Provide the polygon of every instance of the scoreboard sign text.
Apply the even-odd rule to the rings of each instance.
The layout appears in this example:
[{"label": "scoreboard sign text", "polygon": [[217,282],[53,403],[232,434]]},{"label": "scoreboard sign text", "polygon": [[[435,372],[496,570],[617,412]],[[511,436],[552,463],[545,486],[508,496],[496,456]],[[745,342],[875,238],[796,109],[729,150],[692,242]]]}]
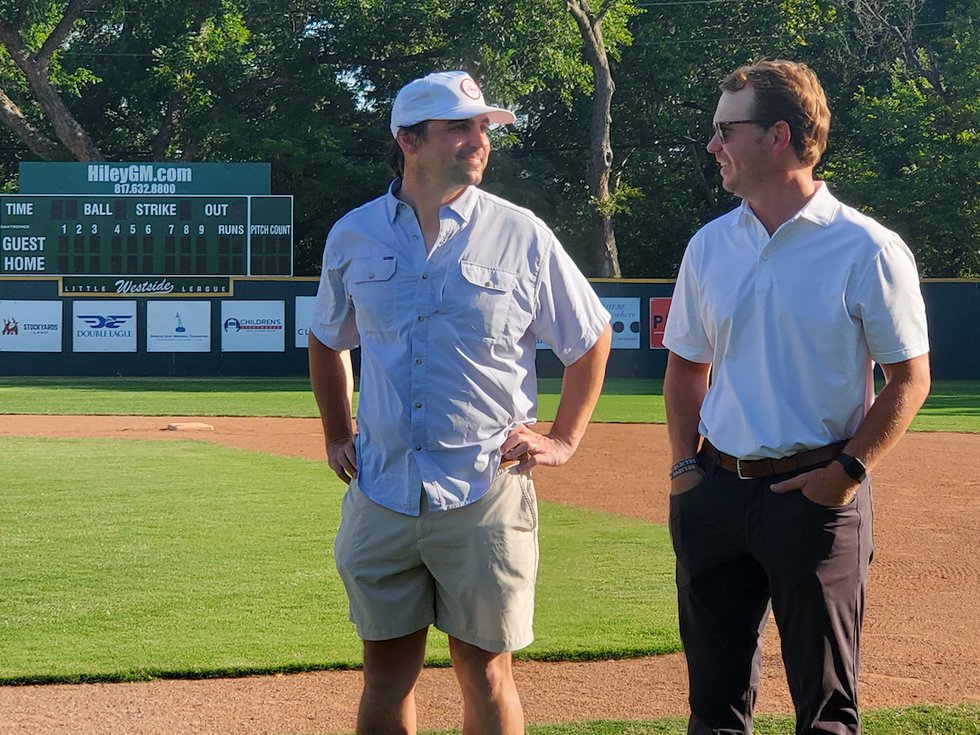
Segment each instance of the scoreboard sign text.
[{"label": "scoreboard sign text", "polygon": [[209,196],[205,195],[162,197],[98,195],[71,196],[53,195],[0,195],[0,275],[95,276],[292,276],[292,196]]}]

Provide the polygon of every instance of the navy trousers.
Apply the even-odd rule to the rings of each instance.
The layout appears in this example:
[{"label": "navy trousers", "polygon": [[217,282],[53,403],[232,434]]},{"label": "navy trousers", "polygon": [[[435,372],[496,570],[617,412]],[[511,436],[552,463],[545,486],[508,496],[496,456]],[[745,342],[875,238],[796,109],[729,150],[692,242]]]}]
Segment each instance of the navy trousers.
[{"label": "navy trousers", "polygon": [[859,735],[860,729],[857,695],[859,643],[868,568],[872,555],[872,500],[870,479],[864,480],[853,502],[841,508],[828,508],[810,501],[799,491],[778,495],[768,488],[788,475],[745,481],[702,458],[708,476],[694,489],[670,498],[670,531],[675,552],[680,626],[689,672],[691,713],[687,735],[748,735],[752,732],[753,710],[761,674],[761,635],[771,610],[781,636],[782,656],[797,718],[796,734]]}]

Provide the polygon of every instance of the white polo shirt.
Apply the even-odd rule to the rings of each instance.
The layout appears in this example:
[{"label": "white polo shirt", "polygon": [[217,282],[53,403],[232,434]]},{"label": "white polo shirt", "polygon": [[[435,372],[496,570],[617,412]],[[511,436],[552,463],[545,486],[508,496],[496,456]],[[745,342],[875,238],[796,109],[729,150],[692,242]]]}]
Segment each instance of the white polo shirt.
[{"label": "white polo shirt", "polygon": [[536,373],[536,337],[547,343],[566,366],[577,361],[594,345],[611,318],[592,288],[548,228],[530,212],[472,186],[440,211],[440,233],[428,256],[414,210],[389,193],[345,215],[329,232],[311,329],[318,340],[335,351],[361,347],[357,450],[359,488],[376,503],[401,513],[418,516],[422,490],[431,509],[447,510],[474,502],[485,494],[499,466],[501,445],[510,429],[535,422],[537,398]]},{"label": "white polo shirt", "polygon": [[770,237],[747,203],[706,225],[691,239],[681,265],[663,339],[669,350],[690,361],[712,364],[711,383],[701,410],[700,433],[721,451],[744,459],[780,457],[852,437],[873,401],[873,363],[897,363],[928,353],[926,316],[913,255],[898,235],[837,200],[823,183],[805,207]]}]

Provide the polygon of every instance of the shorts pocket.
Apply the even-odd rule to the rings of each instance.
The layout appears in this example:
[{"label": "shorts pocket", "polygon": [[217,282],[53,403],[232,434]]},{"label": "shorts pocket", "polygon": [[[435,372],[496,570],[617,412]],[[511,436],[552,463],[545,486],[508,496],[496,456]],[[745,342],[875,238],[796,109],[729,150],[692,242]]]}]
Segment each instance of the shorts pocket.
[{"label": "shorts pocket", "polygon": [[526,475],[519,476],[521,491],[521,516],[527,519],[526,526],[523,530],[533,531],[538,527],[538,516],[536,494],[533,482],[530,477]]}]

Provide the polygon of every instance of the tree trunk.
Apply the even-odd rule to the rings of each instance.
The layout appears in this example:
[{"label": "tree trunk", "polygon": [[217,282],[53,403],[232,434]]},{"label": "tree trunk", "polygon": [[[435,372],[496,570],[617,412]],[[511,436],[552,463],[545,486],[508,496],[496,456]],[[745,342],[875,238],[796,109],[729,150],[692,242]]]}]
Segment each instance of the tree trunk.
[{"label": "tree trunk", "polygon": [[57,159],[64,151],[59,145],[33,126],[15,103],[0,89],[0,121],[12,130],[24,145],[35,155],[44,160]]},{"label": "tree trunk", "polygon": [[611,102],[615,88],[601,31],[602,20],[613,0],[607,0],[598,14],[593,14],[586,0],[567,0],[566,7],[577,22],[584,44],[585,53],[594,73],[594,86],[590,138],[590,151],[587,176],[596,234],[594,249],[597,274],[601,277],[622,278],[613,222],[615,208],[610,189],[613,155],[611,143]]},{"label": "tree trunk", "polygon": [[[0,41],[7,50],[11,58],[24,75],[34,94],[35,99],[44,111],[58,140],[77,161],[99,161],[105,159],[84,129],[73,116],[49,80],[49,66],[54,53],[69,35],[72,26],[89,5],[88,0],[70,0],[64,15],[36,55],[32,55],[24,43],[19,30],[5,21],[0,21]],[[16,118],[16,114],[12,117],[4,115],[4,122]],[[21,117],[25,117],[17,110]]]}]

